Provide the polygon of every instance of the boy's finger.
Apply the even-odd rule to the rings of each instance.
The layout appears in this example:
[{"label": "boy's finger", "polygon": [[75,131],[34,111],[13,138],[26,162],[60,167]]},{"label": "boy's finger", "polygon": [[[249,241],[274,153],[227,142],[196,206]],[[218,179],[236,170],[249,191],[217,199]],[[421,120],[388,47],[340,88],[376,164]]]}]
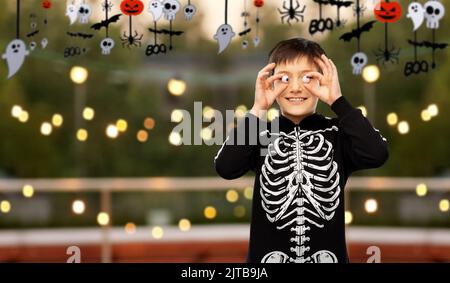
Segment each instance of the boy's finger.
[{"label": "boy's finger", "polygon": [[275,81],[280,79],[286,74],[277,74],[275,75],[274,75],[268,78],[267,81],[267,82],[271,84]]},{"label": "boy's finger", "polygon": [[321,58],[315,58],[315,62],[318,64],[322,71],[324,76],[327,77],[329,76],[328,68],[327,67]]},{"label": "boy's finger", "polygon": [[330,60],[325,54],[322,54],[322,59],[325,64],[326,65],[330,76],[333,74],[333,70],[331,65]]},{"label": "boy's finger", "polygon": [[260,73],[272,70],[274,67],[275,69],[276,64],[274,63],[270,63],[268,64],[263,68],[261,69],[259,73]]},{"label": "boy's finger", "polygon": [[265,81],[266,77],[268,76],[270,72],[266,71],[264,72],[262,72],[258,73],[258,80],[261,81]]},{"label": "boy's finger", "polygon": [[323,79],[324,77],[325,76],[318,72],[309,72],[304,74],[306,75],[304,76],[314,78],[321,82]]}]

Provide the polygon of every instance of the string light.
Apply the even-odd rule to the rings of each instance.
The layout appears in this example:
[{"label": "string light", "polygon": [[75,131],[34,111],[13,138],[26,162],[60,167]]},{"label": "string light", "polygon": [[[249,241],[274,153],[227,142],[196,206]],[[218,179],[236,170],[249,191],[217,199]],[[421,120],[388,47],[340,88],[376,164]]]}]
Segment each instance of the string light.
[{"label": "string light", "polygon": [[125,226],[124,229],[127,234],[135,234],[136,230],[136,225],[133,223],[132,222],[128,222]]},{"label": "string light", "polygon": [[18,120],[23,123],[27,122],[29,118],[29,116],[28,112],[23,110],[22,112],[21,110],[20,116],[19,114]]},{"label": "string light", "polygon": [[378,204],[376,200],[374,199],[367,199],[365,203],[365,209],[367,213],[372,213],[376,212],[378,208]]},{"label": "string light", "polygon": [[173,145],[178,146],[182,144],[182,139],[180,133],[176,132],[171,132],[169,136],[169,142]]},{"label": "string light", "polygon": [[246,187],[244,190],[244,197],[249,200],[251,200],[253,195],[253,188],[249,186],[250,187]]},{"label": "string light", "polygon": [[0,210],[1,212],[7,214],[5,213],[9,213],[11,209],[11,205],[9,201],[5,200],[4,200],[0,202]]},{"label": "string light", "polygon": [[79,66],[75,66],[71,68],[70,73],[70,77],[73,82],[77,84],[82,84],[87,80],[88,76],[88,72],[86,68]]},{"label": "string light", "polygon": [[78,130],[76,135],[78,140],[82,142],[86,141],[88,137],[88,133],[86,129],[80,129]]},{"label": "string light", "polygon": [[106,130],[106,134],[109,138],[113,139],[117,138],[119,132],[116,126],[112,124],[111,124],[107,126]]},{"label": "string light", "polygon": [[247,107],[244,105],[240,105],[236,107],[235,111],[235,115],[237,118],[241,118],[244,117],[247,111]]},{"label": "string light", "polygon": [[422,110],[421,113],[421,119],[424,121],[430,121],[432,117],[431,116],[428,110],[429,109],[424,109],[426,110]]},{"label": "string light", "polygon": [[95,112],[93,108],[89,107],[85,107],[83,111],[82,115],[85,120],[92,120],[94,118],[95,114]]},{"label": "string light", "polygon": [[429,105],[428,105],[427,109],[431,117],[434,117],[438,115],[439,111],[438,106],[435,104],[431,104]]},{"label": "string light", "polygon": [[109,213],[104,212],[100,212],[97,216],[97,221],[99,225],[104,226],[108,225],[110,220],[110,218],[108,214]]},{"label": "string light", "polygon": [[417,196],[423,197],[424,196],[427,194],[427,188],[426,184],[422,183],[421,183],[416,186],[416,192]]},{"label": "string light", "polygon": [[393,126],[395,126],[398,122],[398,117],[396,113],[392,112],[388,114],[386,118],[388,125]]},{"label": "string light", "polygon": [[207,127],[206,127],[201,130],[200,135],[203,140],[207,141],[211,139],[213,134],[213,130],[211,128]]},{"label": "string light", "polygon": [[235,217],[240,218],[244,217],[246,213],[246,210],[244,206],[243,205],[239,205],[235,207],[233,212]]},{"label": "string light", "polygon": [[345,211],[345,224],[348,225],[352,223],[353,219],[353,214],[349,211]]},{"label": "string light", "polygon": [[204,210],[204,214],[205,218],[210,219],[214,219],[217,215],[217,211],[215,207],[211,206],[206,206]]},{"label": "string light", "polygon": [[152,230],[152,234],[153,238],[157,239],[161,239],[163,236],[164,232],[162,228],[163,227],[158,226],[154,226]]},{"label": "string light", "polygon": [[407,121],[401,121],[400,123],[399,121],[397,128],[398,128],[398,132],[403,135],[408,133],[409,131],[409,125]]},{"label": "string light", "polygon": [[144,130],[139,130],[137,134],[137,140],[142,143],[146,142],[148,139],[148,133]]},{"label": "string light", "polygon": [[22,189],[22,192],[25,197],[30,198],[34,195],[34,188],[30,185],[24,185]]},{"label": "string light", "polygon": [[377,65],[368,65],[367,66],[363,68],[362,75],[363,79],[367,82],[369,83],[373,83],[375,82],[379,79],[380,75],[380,71]]},{"label": "string light", "polygon": [[439,203],[439,208],[441,212],[445,212],[449,211],[450,205],[449,200],[447,199],[441,199]]},{"label": "string light", "polygon": [[72,204],[72,210],[74,213],[79,215],[84,213],[85,209],[85,205],[84,201],[80,200],[74,200]]},{"label": "string light", "polygon": [[215,111],[212,107],[208,106],[205,106],[203,109],[202,114],[204,119],[206,119],[210,120],[214,117],[215,113]]},{"label": "string light", "polygon": [[58,127],[60,127],[63,123],[63,119],[62,115],[55,113],[52,117],[52,122],[53,126]]},{"label": "string light", "polygon": [[234,203],[238,201],[239,197],[239,196],[236,190],[228,190],[226,193],[226,200],[231,203]]},{"label": "string light", "polygon": [[367,110],[365,106],[361,105],[361,106],[356,107],[361,110],[363,116],[366,117],[367,117]]},{"label": "string light", "polygon": [[52,130],[52,126],[51,124],[47,122],[43,122],[41,125],[41,129],[40,130],[42,135],[43,135],[47,136],[51,134]]},{"label": "string light", "polygon": [[12,117],[17,118],[19,117],[22,111],[23,110],[21,106],[17,105],[14,105],[11,110],[11,113]]},{"label": "string light", "polygon": [[183,112],[179,109],[174,109],[173,111],[172,109],[171,116],[171,121],[174,122],[178,123],[182,121],[183,119]]},{"label": "string light", "polygon": [[167,85],[167,86],[169,93],[175,96],[179,96],[183,95],[186,89],[186,84],[183,80],[174,78],[170,79]]},{"label": "string light", "polygon": [[155,125],[155,122],[153,118],[147,117],[144,121],[144,127],[149,130],[153,129]]},{"label": "string light", "polygon": [[180,230],[181,231],[185,232],[190,230],[191,226],[191,222],[187,219],[180,219],[178,225],[178,226]]},{"label": "string light", "polygon": [[279,117],[279,113],[278,109],[272,108],[271,107],[268,111],[267,115],[267,119],[270,121],[274,120],[275,118]]},{"label": "string light", "polygon": [[116,123],[116,126],[119,132],[125,132],[127,130],[128,126],[128,124],[126,120],[122,119],[118,119]]}]

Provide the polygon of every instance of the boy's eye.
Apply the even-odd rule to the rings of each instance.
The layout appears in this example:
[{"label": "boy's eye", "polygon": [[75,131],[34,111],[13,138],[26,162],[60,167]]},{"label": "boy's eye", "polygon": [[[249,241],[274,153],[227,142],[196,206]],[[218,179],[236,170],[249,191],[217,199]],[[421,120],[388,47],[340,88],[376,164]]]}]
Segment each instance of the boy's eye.
[{"label": "boy's eye", "polygon": [[305,75],[305,77],[304,75],[302,79],[304,83],[309,83],[311,79],[311,77]]},{"label": "boy's eye", "polygon": [[288,83],[289,81],[289,76],[288,75],[284,75],[283,77],[282,75],[281,81],[284,83]]}]

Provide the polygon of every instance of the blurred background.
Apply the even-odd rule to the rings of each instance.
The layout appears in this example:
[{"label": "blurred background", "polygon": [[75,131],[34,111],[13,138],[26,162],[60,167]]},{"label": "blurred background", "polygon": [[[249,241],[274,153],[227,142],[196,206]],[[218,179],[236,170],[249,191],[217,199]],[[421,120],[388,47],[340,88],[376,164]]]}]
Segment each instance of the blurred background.
[{"label": "blurred background", "polygon": [[[21,38],[30,45],[30,14],[35,14],[40,25],[45,17],[49,24],[36,36],[39,40],[46,36],[49,42],[45,50],[37,46],[27,57],[20,71],[8,81],[8,70],[3,59],[0,69],[0,262],[71,262],[78,250],[80,262],[244,262],[247,250],[251,209],[253,174],[229,182],[215,175],[213,159],[221,145],[181,145],[182,135],[171,130],[184,118],[182,109],[193,115],[194,102],[200,102],[204,119],[213,119],[218,111],[233,110],[238,118],[252,107],[256,74],[266,64],[268,52],[279,41],[298,35],[318,41],[337,65],[343,94],[371,120],[389,142],[390,158],[382,168],[355,173],[350,179],[346,191],[346,216],[348,248],[351,262],[366,262],[373,254],[371,246],[379,247],[381,262],[450,262],[450,145],[450,80],[449,48],[435,51],[436,68],[424,73],[405,76],[403,70],[406,62],[414,60],[414,48],[406,41],[414,37],[411,20],[406,17],[409,1],[401,1],[403,15],[399,21],[389,25],[389,47],[400,48],[398,63],[377,64],[374,53],[384,48],[384,24],[376,22],[372,30],[361,35],[361,50],[368,54],[369,61],[362,75],[353,75],[350,59],[356,51],[356,42],[344,42],[338,38],[356,27],[354,7],[340,9],[345,26],[311,36],[308,32],[309,22],[319,16],[318,4],[313,1],[299,1],[301,6],[306,5],[303,22],[282,23],[277,8],[289,7],[289,1],[266,0],[263,7],[257,9],[252,1],[228,0],[228,21],[236,34],[228,48],[220,55],[213,35],[224,20],[225,0],[190,0],[198,9],[191,22],[185,20],[181,9],[172,25],[173,30],[185,32],[172,38],[173,49],[165,54],[146,56],[147,45],[155,43],[148,28],[153,27],[152,16],[147,12],[148,0],[143,14],[133,17],[133,29],[142,34],[141,47],[122,47],[120,36],[128,31],[129,17],[125,16],[110,26],[109,35],[117,42],[109,56],[102,55],[99,45],[105,30],[96,31],[88,27],[104,18],[100,1],[86,0],[94,10],[88,24],[69,25],[69,18],[65,16],[66,0],[53,0],[51,9],[42,9],[40,0],[21,1],[20,18]],[[3,52],[16,33],[16,1],[6,0],[0,16],[0,47]],[[445,16],[435,34],[436,43],[450,42],[449,17]],[[244,29],[244,2],[249,12],[248,24],[253,30],[248,34],[249,46],[244,49],[238,33]],[[192,132],[205,142],[214,138],[209,121]],[[373,7],[377,1],[359,1],[366,8],[361,19],[362,23],[374,20]],[[432,31],[423,24],[417,33],[419,40],[432,40]],[[418,48],[417,56],[431,65],[431,48]],[[74,31],[95,34],[91,39],[72,38],[65,33]],[[323,6],[323,16],[336,20],[336,8]],[[83,53],[65,58],[65,49],[78,46]],[[255,36],[257,14],[259,18],[260,45],[255,47],[252,40]],[[326,105],[319,103],[318,112],[330,116],[335,116]],[[111,15],[120,13],[118,0],[112,2]],[[169,45],[169,36],[158,35],[158,42]],[[169,29],[169,22],[161,18],[157,27]],[[278,110],[275,104],[268,118],[276,117]],[[181,8],[188,4],[181,0]]]}]

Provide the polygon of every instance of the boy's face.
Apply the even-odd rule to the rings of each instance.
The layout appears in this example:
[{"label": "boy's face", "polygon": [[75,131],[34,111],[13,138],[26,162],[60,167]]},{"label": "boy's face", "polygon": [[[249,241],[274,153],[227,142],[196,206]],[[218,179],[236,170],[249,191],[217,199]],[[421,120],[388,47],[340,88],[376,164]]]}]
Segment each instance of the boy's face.
[{"label": "boy's face", "polygon": [[[311,62],[304,56],[293,61],[282,64],[277,64],[274,70],[274,74],[286,74],[288,77],[288,86],[276,99],[281,111],[284,116],[298,123],[303,118],[312,114],[316,111],[316,107],[318,102],[318,98],[310,93],[304,86],[303,78],[305,73],[313,71],[319,72],[319,71],[315,64]],[[311,78],[308,84],[311,84],[315,87],[319,85],[318,80]],[[286,83],[277,80],[274,85]]]}]

